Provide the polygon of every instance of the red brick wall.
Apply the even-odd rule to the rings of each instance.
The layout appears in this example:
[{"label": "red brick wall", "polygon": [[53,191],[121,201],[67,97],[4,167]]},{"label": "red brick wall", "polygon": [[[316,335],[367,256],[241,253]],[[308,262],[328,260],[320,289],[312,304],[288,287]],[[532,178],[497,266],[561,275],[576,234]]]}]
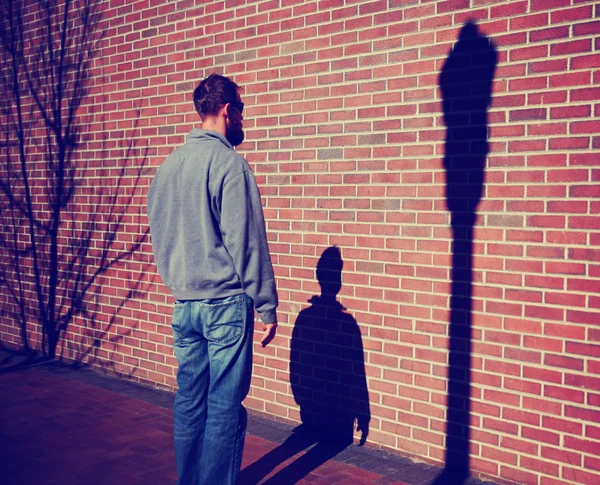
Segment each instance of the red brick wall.
[{"label": "red brick wall", "polygon": [[[504,480],[527,484],[596,483],[600,480],[600,127],[600,5],[594,1],[566,0],[213,1],[101,1],[103,38],[99,41],[89,73],[90,90],[79,111],[81,141],[75,152],[79,181],[65,211],[58,242],[66,255],[58,266],[80,261],[61,284],[73,290],[77,274],[90,283],[79,299],[67,290],[60,293],[66,309],[78,301],[57,353],[143,381],[174,388],[176,364],[171,349],[170,315],[172,299],[154,271],[144,212],[145,194],[155,168],[198,122],[190,97],[197,82],[213,70],[233,77],[244,89],[246,141],[239,149],[252,165],[261,189],[281,303],[279,337],[266,349],[256,349],[253,386],[247,403],[250,408],[293,421],[300,420],[288,376],[293,327],[299,313],[320,290],[314,271],[325,248],[339,246],[344,264],[339,299],[360,328],[371,415],[369,441],[441,463],[445,457],[448,383],[451,341],[467,347],[468,338],[452,336],[450,326],[461,329],[460,317],[471,322],[470,369],[470,444],[472,469]],[[439,76],[466,21],[473,20],[496,50],[483,195],[477,207],[471,247],[452,254],[465,223],[453,233],[446,199],[448,142]],[[6,345],[19,346],[19,310],[10,199],[2,195],[3,272],[1,338]],[[20,269],[30,344],[39,349],[41,342],[31,255],[22,253]],[[33,187],[44,193],[43,132],[34,132],[26,153]],[[29,226],[17,220],[18,247],[28,249]],[[48,215],[42,195],[33,199],[40,221]],[[89,256],[77,259],[78,240],[87,240]],[[471,312],[458,303],[472,289]],[[465,282],[458,275],[472,260]]]}]

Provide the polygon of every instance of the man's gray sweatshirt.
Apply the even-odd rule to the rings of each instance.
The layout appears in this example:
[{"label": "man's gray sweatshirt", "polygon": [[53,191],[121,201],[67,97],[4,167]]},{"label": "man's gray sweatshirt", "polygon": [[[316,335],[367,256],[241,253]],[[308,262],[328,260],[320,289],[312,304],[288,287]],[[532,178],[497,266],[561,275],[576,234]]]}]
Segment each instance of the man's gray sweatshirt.
[{"label": "man's gray sweatshirt", "polygon": [[148,192],[148,213],[154,257],[160,276],[177,300],[194,300],[226,297],[244,292],[254,300],[255,307],[264,323],[275,323],[278,301],[266,235],[260,196],[253,173],[245,159],[234,151],[232,145],[219,132],[194,129],[188,134],[185,145],[175,150],[159,167]]}]

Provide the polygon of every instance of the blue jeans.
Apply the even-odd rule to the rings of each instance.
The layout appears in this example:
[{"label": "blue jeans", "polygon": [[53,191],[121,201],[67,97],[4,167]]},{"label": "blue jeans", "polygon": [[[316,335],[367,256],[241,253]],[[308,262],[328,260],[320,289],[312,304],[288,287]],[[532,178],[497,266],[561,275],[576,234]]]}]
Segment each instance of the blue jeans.
[{"label": "blue jeans", "polygon": [[235,296],[217,299],[176,302],[173,313],[174,352],[179,364],[177,374],[178,389],[174,404],[174,434],[178,485],[232,485],[236,483],[240,468],[248,414],[241,403],[249,391],[252,367],[252,342],[254,309],[252,299],[243,293]]}]

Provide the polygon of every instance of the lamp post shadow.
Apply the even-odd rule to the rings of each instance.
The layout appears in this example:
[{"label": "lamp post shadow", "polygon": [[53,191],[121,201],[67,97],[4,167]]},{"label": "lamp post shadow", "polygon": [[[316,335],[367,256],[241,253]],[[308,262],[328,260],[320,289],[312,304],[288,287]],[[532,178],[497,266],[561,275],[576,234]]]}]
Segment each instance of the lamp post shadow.
[{"label": "lamp post shadow", "polygon": [[356,321],[336,299],[341,288],[343,263],[339,247],[330,247],[322,253],[316,269],[317,278],[321,287],[321,295],[310,298],[311,306],[301,311],[296,320],[292,334],[290,364],[290,379],[293,395],[299,407],[302,422],[282,444],[243,470],[239,481],[245,485],[257,484],[281,464],[303,451],[307,451],[267,480],[263,484],[294,484],[352,444],[355,424],[361,435],[359,446],[366,442],[370,417],[370,412],[361,333]]},{"label": "lamp post shadow", "polygon": [[449,334],[449,364],[446,425],[445,469],[435,481],[434,485],[451,484],[456,485],[466,482],[470,472],[469,456],[471,408],[470,396],[471,384],[472,285],[473,279],[473,232],[477,214],[477,209],[484,192],[485,166],[488,153],[488,128],[487,113],[492,97],[492,83],[497,62],[497,52],[492,42],[479,32],[477,25],[473,22],[468,22],[462,28],[458,40],[444,65],[439,79],[443,100],[444,121],[447,127],[445,145],[444,167],[446,172],[446,195],[447,207],[451,214],[451,224],[453,236]]}]

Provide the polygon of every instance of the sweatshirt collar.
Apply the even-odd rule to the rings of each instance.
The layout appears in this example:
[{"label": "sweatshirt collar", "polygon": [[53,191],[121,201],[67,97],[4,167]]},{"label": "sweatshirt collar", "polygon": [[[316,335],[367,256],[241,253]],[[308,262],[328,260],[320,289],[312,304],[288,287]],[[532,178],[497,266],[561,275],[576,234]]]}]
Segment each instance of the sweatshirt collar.
[{"label": "sweatshirt collar", "polygon": [[215,131],[209,130],[205,130],[198,128],[193,128],[187,136],[186,142],[189,142],[203,140],[209,140],[214,139],[218,140],[230,149],[233,149],[233,147],[229,141],[221,134]]}]

